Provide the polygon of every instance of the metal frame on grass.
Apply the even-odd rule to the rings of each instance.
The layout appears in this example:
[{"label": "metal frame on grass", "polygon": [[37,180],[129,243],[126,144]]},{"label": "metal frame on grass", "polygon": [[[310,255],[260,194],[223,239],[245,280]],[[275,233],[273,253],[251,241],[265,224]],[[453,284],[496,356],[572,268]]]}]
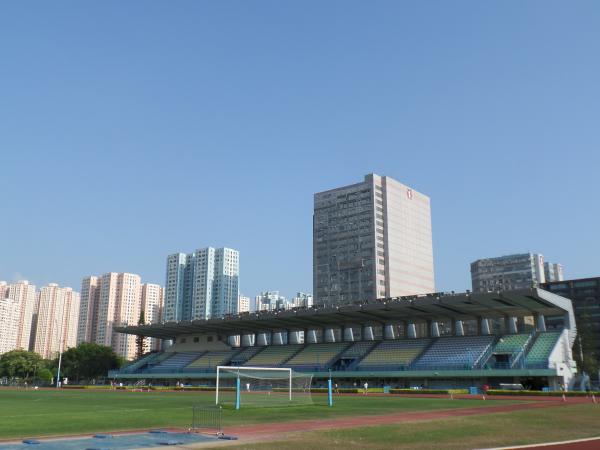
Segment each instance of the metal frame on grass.
[{"label": "metal frame on grass", "polygon": [[228,366],[217,366],[216,381],[216,397],[215,404],[219,404],[219,391],[220,371],[223,369],[230,371],[237,372],[238,378],[237,376],[238,382],[236,385],[236,397],[240,398],[239,397],[240,393],[239,392],[239,377],[240,371],[270,371],[289,372],[289,400],[292,401],[292,372],[293,372],[291,368],[284,368],[262,367],[250,367]]}]

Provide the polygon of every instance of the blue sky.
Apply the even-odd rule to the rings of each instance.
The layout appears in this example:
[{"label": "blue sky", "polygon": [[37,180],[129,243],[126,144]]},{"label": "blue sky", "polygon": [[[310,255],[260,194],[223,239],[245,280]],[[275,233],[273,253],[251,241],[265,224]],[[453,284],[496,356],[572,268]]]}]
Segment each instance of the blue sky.
[{"label": "blue sky", "polygon": [[517,1],[473,2],[346,1],[150,1],[56,2],[8,1],[0,3],[0,279],[27,278],[39,285],[53,281],[79,289],[82,276],[110,271],[139,272],[146,281],[163,283],[166,254],[211,245],[240,249],[242,293],[253,296],[263,289],[280,289],[285,295],[312,290],[312,193],[360,180],[369,171],[391,176],[431,196],[437,289],[461,291],[470,287],[469,263],[476,258],[528,251],[542,252],[548,260],[564,263],[567,277],[599,276],[600,166],[600,4],[596,2]]}]

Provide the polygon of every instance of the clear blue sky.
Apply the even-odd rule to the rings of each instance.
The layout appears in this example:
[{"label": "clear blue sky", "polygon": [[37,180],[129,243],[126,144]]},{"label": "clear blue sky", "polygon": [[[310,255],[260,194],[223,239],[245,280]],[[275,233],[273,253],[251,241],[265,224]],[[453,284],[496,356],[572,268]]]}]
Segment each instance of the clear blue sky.
[{"label": "clear blue sky", "polygon": [[469,263],[476,258],[528,251],[542,252],[548,260],[564,263],[567,277],[600,276],[600,3],[596,1],[426,1],[151,1],[1,1],[0,5],[0,279],[27,278],[39,285],[53,281],[79,289],[82,276],[110,271],[138,272],[147,281],[164,283],[166,254],[211,245],[240,249],[242,293],[253,296],[263,289],[280,289],[285,295],[312,290],[312,193],[361,180],[369,171],[394,177],[431,197],[437,289],[461,291],[470,287]]}]

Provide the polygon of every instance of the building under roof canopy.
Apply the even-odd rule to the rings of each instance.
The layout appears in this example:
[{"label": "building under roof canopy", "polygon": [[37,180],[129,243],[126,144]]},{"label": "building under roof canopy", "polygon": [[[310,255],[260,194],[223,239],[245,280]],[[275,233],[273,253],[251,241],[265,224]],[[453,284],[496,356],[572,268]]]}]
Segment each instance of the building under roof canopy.
[{"label": "building under roof canopy", "polygon": [[162,339],[173,339],[177,336],[191,334],[210,334],[235,335],[261,333],[282,330],[302,330],[328,328],[344,326],[369,326],[384,325],[397,322],[420,322],[512,317],[539,316],[561,316],[565,318],[565,327],[571,331],[571,342],[575,339],[576,328],[572,305],[570,300],[540,289],[525,289],[519,290],[489,293],[436,293],[424,295],[382,299],[370,302],[332,307],[316,307],[274,311],[263,311],[216,319],[172,322],[138,326],[114,327],[118,332]]}]

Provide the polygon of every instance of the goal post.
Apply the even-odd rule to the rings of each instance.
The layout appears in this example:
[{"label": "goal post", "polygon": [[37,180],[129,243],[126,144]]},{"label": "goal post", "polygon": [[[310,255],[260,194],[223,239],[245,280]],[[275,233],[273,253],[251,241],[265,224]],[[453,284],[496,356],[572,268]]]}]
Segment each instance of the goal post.
[{"label": "goal post", "polygon": [[302,404],[312,404],[311,392],[312,375],[299,373],[290,368],[272,367],[257,367],[217,366],[216,377],[215,404],[234,403],[237,410],[241,404],[252,406],[295,405]]}]

